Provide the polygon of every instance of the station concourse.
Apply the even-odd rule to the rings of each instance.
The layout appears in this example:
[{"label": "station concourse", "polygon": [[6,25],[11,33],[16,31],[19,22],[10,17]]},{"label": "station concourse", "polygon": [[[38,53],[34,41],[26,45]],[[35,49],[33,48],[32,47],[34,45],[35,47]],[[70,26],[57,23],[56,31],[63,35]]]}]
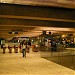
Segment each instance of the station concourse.
[{"label": "station concourse", "polygon": [[[75,0],[0,0],[0,75],[75,75]],[[26,57],[23,57],[22,54],[22,47],[21,49],[22,41],[26,39],[27,45]],[[31,42],[31,44],[29,47],[28,43]]]}]

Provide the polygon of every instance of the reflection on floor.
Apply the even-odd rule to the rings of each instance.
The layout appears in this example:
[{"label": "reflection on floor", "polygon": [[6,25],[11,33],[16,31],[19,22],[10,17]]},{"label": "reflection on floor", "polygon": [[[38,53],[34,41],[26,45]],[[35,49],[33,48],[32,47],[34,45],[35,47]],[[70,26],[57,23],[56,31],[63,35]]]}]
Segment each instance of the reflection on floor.
[{"label": "reflection on floor", "polygon": [[41,58],[40,52],[32,52],[30,49],[30,53],[27,53],[27,57],[25,58],[22,57],[22,53],[18,52],[19,53],[13,53],[15,52],[10,53],[6,52],[7,53],[3,54],[1,48],[0,50],[0,75],[74,75],[75,73],[75,71],[65,67],[52,62],[47,60],[43,58]]},{"label": "reflection on floor", "polygon": [[66,49],[62,51],[53,52],[45,51],[46,52],[42,51],[41,53],[41,56],[46,59],[59,64],[69,68],[73,70],[75,70],[75,49],[71,48],[67,48],[69,49]]}]

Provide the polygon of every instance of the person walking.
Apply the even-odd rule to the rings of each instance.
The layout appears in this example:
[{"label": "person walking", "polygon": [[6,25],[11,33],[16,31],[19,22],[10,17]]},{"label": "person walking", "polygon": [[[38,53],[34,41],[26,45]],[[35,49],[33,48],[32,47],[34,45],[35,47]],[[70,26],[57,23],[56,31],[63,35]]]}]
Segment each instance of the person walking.
[{"label": "person walking", "polygon": [[25,40],[24,40],[22,45],[22,49],[23,57],[26,57],[26,51],[27,45]]}]

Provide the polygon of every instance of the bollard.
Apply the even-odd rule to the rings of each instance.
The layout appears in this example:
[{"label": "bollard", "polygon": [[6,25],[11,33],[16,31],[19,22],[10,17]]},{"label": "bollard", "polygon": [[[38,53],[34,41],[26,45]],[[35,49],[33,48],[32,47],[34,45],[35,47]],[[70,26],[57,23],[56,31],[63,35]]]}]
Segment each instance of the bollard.
[{"label": "bollard", "polygon": [[3,54],[5,54],[5,52],[6,46],[3,46]]},{"label": "bollard", "polygon": [[12,46],[8,46],[9,52],[10,53],[12,53]]},{"label": "bollard", "polygon": [[14,48],[14,52],[17,53],[18,53],[18,46],[15,46]]}]

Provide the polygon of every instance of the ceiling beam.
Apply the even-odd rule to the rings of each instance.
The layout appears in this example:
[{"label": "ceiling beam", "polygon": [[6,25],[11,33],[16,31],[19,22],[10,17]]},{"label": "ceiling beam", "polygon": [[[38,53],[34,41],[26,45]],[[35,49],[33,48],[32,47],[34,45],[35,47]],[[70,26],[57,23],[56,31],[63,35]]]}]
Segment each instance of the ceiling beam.
[{"label": "ceiling beam", "polygon": [[75,22],[68,22],[56,21],[42,20],[37,20],[33,19],[35,20],[29,19],[18,19],[4,18],[0,18],[0,25],[11,25],[9,26],[14,25],[12,26],[16,25],[20,25],[21,27],[21,25],[30,26],[41,26],[45,27],[43,26],[48,27],[65,27],[68,28],[66,27],[71,28],[75,28]]},{"label": "ceiling beam", "polygon": [[8,15],[0,15],[0,18],[6,18],[11,19],[9,18],[14,19],[25,19],[38,20],[42,20],[51,21],[55,21],[68,22],[75,22],[75,20],[62,19],[52,18],[47,18],[41,17],[37,17],[25,16],[20,16]]},{"label": "ceiling beam", "polygon": [[41,18],[48,18],[61,19],[66,19],[67,21],[67,19],[71,20],[75,20],[75,16],[74,18],[75,14],[75,9],[63,8],[53,7],[39,6],[34,6],[24,5],[10,4],[5,4],[1,3],[3,4],[0,3],[0,15],[10,15],[14,16],[12,15],[17,16],[22,16],[36,18],[34,17],[38,18],[36,17]]}]

